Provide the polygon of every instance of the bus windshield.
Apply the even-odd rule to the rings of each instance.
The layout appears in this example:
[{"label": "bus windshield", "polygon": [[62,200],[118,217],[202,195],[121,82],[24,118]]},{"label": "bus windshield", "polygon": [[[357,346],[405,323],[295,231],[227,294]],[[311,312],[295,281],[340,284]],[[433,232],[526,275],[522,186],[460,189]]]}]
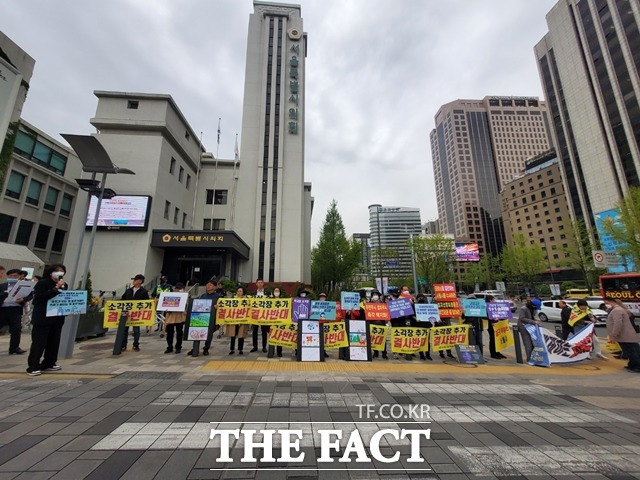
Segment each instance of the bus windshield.
[{"label": "bus windshield", "polygon": [[640,273],[624,273],[626,274],[608,275],[603,275],[599,277],[602,297],[608,296],[623,301],[631,310],[636,316],[640,316]]}]

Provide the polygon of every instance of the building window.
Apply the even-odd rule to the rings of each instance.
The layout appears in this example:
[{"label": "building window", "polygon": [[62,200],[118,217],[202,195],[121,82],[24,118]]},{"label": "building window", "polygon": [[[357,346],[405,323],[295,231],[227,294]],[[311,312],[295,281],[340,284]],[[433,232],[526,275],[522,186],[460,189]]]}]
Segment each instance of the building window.
[{"label": "building window", "polygon": [[203,230],[211,230],[211,219],[204,219],[203,224]]},{"label": "building window", "polygon": [[211,190],[207,189],[206,192],[206,204],[208,205],[212,204],[223,205],[227,205],[227,200],[228,190]]},{"label": "building window", "polygon": [[190,135],[188,131],[185,131],[185,138],[186,140],[190,140]]},{"label": "building window", "polygon": [[43,184],[42,183],[32,179],[30,182],[26,198],[26,203],[37,206],[39,203]]},{"label": "building window", "polygon": [[178,224],[178,220],[180,211],[178,207],[175,207],[174,212],[174,214],[173,223],[177,225]]},{"label": "building window", "polygon": [[23,219],[20,221],[16,235],[15,244],[20,245],[28,245],[33,227],[34,223]]},{"label": "building window", "polygon": [[139,105],[139,101],[133,100],[129,100],[127,103],[127,109],[138,109]]},{"label": "building window", "polygon": [[213,230],[224,230],[225,228],[225,219],[213,219]]},{"label": "building window", "polygon": [[40,224],[38,228],[34,245],[34,248],[38,248],[41,249],[46,250],[51,227],[43,224]]},{"label": "building window", "polygon": [[178,178],[180,183],[182,183],[184,176],[184,168],[181,166],[180,165]]},{"label": "building window", "polygon": [[56,229],[54,235],[51,249],[55,252],[62,252],[64,244],[65,237],[66,235],[66,231],[58,229]]},{"label": "building window", "polygon": [[164,218],[168,220],[169,218],[170,207],[171,205],[169,201],[165,201],[164,214]]},{"label": "building window", "polygon": [[55,189],[56,188],[49,187],[45,196],[44,209],[54,212],[57,204],[57,200],[59,195],[59,190]]},{"label": "building window", "polygon": [[183,212],[181,227],[184,229],[186,225],[187,218],[187,214]]},{"label": "building window", "polygon": [[172,157],[170,163],[170,174],[172,174],[172,176],[175,172],[176,163],[176,159]]},{"label": "building window", "polygon": [[72,210],[72,205],[74,197],[71,196],[67,194],[64,194],[61,202],[60,213],[62,215],[66,216],[70,216],[70,214]]},{"label": "building window", "polygon": [[7,187],[5,194],[10,197],[14,198],[19,199],[24,185],[25,176],[14,171],[11,171]]},{"label": "building window", "polygon": [[3,214],[0,214],[0,242],[8,242],[10,234],[13,224],[15,217]]},{"label": "building window", "polygon": [[30,135],[27,133],[20,130],[17,134],[15,139],[14,150],[26,157],[31,158],[35,146],[36,140],[36,135]]},{"label": "building window", "polygon": [[186,189],[188,190],[190,189],[191,181],[191,177],[188,173],[187,175],[186,180]]}]

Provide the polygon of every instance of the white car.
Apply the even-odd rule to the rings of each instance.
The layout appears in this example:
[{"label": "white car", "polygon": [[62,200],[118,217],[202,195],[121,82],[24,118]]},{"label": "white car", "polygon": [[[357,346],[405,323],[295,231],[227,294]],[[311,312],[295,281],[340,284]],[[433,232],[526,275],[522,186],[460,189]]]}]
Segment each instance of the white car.
[{"label": "white car", "polygon": [[[538,314],[538,318],[543,322],[561,322],[561,309],[558,305],[559,300],[546,300],[542,302],[541,310]],[[596,325],[601,326],[606,324],[607,312],[599,309],[590,307],[592,313],[596,319]],[[577,301],[577,299],[567,299],[565,301],[569,307],[573,307]]]}]

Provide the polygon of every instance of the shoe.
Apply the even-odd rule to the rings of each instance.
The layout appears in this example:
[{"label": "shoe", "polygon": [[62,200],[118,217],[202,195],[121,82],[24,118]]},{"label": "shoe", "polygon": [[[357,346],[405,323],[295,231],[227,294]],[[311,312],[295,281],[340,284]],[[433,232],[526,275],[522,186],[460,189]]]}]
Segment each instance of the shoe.
[{"label": "shoe", "polygon": [[181,353],[181,349],[180,348],[176,348],[175,351],[176,354],[180,354]]},{"label": "shoe", "polygon": [[253,347],[250,351],[250,352],[254,352],[258,350],[258,349],[257,347]]},{"label": "shoe", "polygon": [[140,350],[139,346],[134,346],[133,349],[133,351],[140,351]]},{"label": "shoe", "polygon": [[379,356],[379,352],[378,351],[374,351],[372,355],[372,358],[377,358]]},{"label": "shoe", "polygon": [[209,350],[208,349],[204,349],[203,351],[203,355],[206,356],[210,355],[209,354]]},{"label": "shoe", "polygon": [[27,352],[19,347],[14,350],[9,352],[10,355],[15,354],[23,354]]},{"label": "shoe", "polygon": [[431,355],[427,353],[426,356],[425,354],[426,359],[431,361],[433,360],[431,356],[429,356]]},{"label": "shoe", "polygon": [[608,357],[603,354],[602,352],[599,352],[595,355],[599,358],[604,360],[608,360]]},{"label": "shoe", "polygon": [[279,353],[277,353],[278,358],[279,357],[282,357],[283,356],[281,352]]},{"label": "shoe", "polygon": [[51,371],[59,371],[63,368],[56,364],[52,365],[54,366],[48,367],[41,367],[40,371],[44,372]]},{"label": "shoe", "polygon": [[383,354],[382,357],[383,359],[388,360],[388,358],[387,354]]},{"label": "shoe", "polygon": [[238,354],[239,355],[243,355],[243,351],[239,351]]},{"label": "shoe", "polygon": [[396,361],[398,359],[398,355],[394,353],[393,356],[393,357]]},{"label": "shoe", "polygon": [[127,349],[126,345],[125,347],[124,345],[122,348],[121,346],[121,351],[126,351]]},{"label": "shoe", "polygon": [[232,350],[231,350],[228,355],[234,355],[235,352]]},{"label": "shoe", "polygon": [[267,351],[267,348],[263,348],[262,351],[263,353],[267,353],[268,349]]},{"label": "shoe", "polygon": [[504,358],[500,356],[497,354],[493,354],[495,355],[490,355],[491,358],[500,360],[500,359]]},{"label": "shoe", "polygon": [[31,376],[37,376],[42,374],[41,370],[37,370],[27,369],[27,374]]},{"label": "shoe", "polygon": [[172,353],[173,351],[173,349],[169,347],[170,348],[167,348],[164,352],[165,354]]},{"label": "shoe", "polygon": [[448,353],[447,356],[448,358],[455,359],[455,355],[454,357],[451,353]]},{"label": "shoe", "polygon": [[163,334],[162,332],[160,335],[160,338],[164,338],[165,336],[164,332]]},{"label": "shoe", "polygon": [[192,356],[193,354],[193,349],[191,350],[187,353],[188,356]]},{"label": "shoe", "polygon": [[442,351],[440,353],[439,352],[440,358],[443,358],[444,360],[445,357],[444,353]]},{"label": "shoe", "polygon": [[328,358],[329,356],[329,355],[325,350],[324,354],[324,358]]}]

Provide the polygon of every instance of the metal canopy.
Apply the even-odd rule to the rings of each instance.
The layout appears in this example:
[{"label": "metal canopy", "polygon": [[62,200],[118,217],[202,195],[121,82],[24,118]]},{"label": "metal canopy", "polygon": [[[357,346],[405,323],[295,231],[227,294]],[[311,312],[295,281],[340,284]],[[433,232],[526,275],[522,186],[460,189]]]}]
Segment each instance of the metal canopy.
[{"label": "metal canopy", "polygon": [[77,154],[83,166],[83,171],[91,173],[122,174],[135,174],[131,170],[117,167],[111,160],[107,152],[95,136],[67,134],[60,134],[71,146]]}]

